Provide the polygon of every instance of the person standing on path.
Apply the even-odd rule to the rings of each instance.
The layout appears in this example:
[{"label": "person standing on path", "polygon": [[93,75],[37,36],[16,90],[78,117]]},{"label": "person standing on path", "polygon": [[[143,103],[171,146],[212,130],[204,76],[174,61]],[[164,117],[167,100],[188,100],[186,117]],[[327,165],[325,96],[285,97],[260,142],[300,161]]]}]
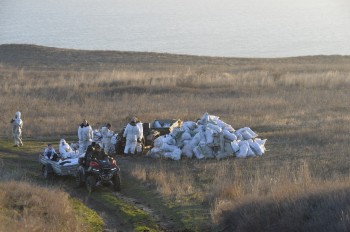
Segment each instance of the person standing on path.
[{"label": "person standing on path", "polygon": [[12,128],[12,134],[14,141],[14,147],[19,147],[23,146],[22,137],[22,132],[23,122],[21,119],[21,114],[19,111],[15,113],[15,117],[11,120]]},{"label": "person standing on path", "polygon": [[80,125],[78,129],[79,147],[79,154],[82,154],[86,152],[87,148],[91,143],[93,138],[93,132],[92,128],[88,123],[86,119],[84,119],[82,124]]}]

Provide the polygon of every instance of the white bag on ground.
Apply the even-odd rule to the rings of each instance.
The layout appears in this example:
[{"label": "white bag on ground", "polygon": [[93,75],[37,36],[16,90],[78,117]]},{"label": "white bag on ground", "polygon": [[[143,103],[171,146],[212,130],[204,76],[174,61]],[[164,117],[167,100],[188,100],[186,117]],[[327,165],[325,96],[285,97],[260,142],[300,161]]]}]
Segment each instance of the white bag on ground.
[{"label": "white bag on ground", "polygon": [[239,151],[240,148],[237,141],[234,141],[230,143],[233,151],[235,154],[238,150]]},{"label": "white bag on ground", "polygon": [[196,146],[193,150],[193,152],[195,156],[197,159],[202,159],[206,157],[202,154],[200,147],[199,149],[199,146]]},{"label": "white bag on ground", "polygon": [[253,141],[249,140],[249,144],[250,148],[254,151],[255,154],[261,156],[264,152],[258,143]]},{"label": "white bag on ground", "polygon": [[187,145],[186,143],[182,149],[182,155],[188,158],[192,158],[193,156],[193,148],[190,143],[187,143]]},{"label": "white bag on ground", "polygon": [[191,140],[192,138],[190,133],[186,131],[187,132],[185,132],[181,135],[181,139],[182,141],[187,140]]},{"label": "white bag on ground", "polygon": [[173,160],[179,160],[181,159],[181,155],[182,151],[181,150],[177,148],[178,149],[173,150],[175,151],[163,153],[165,154],[163,155],[165,158],[169,158]]},{"label": "white bag on ground", "polygon": [[[235,134],[241,134],[245,140],[251,139],[257,137],[258,135],[252,130],[250,129],[252,128],[246,127],[242,128],[241,128],[235,132],[237,133]],[[249,133],[246,133],[247,132]]]},{"label": "white bag on ground", "polygon": [[167,135],[162,136],[163,138],[163,143],[166,143],[170,145],[175,145],[176,143],[175,139],[170,135],[169,134]]},{"label": "white bag on ground", "polygon": [[233,141],[237,140],[237,136],[236,135],[231,133],[227,130],[223,130],[223,134],[225,139],[232,141]]},{"label": "white bag on ground", "polygon": [[174,145],[170,145],[166,143],[165,144],[164,142],[160,148],[162,151],[167,152],[172,152],[176,149],[178,149],[178,147]]},{"label": "white bag on ground", "polygon": [[185,131],[183,128],[177,128],[179,127],[175,128],[172,130],[170,134],[172,137],[173,138],[176,140],[180,139],[182,135]]},{"label": "white bag on ground", "polygon": [[216,125],[209,123],[207,126],[207,128],[209,128],[218,133],[221,133],[222,132],[222,128]]},{"label": "white bag on ground", "polygon": [[241,141],[240,143],[239,141],[239,146],[240,148],[238,152],[236,152],[236,156],[239,158],[246,158],[247,156],[249,145],[250,144],[246,141]]},{"label": "white bag on ground", "polygon": [[158,147],[158,148],[162,146],[163,142],[163,136],[161,136],[155,139],[153,145],[155,146],[153,147]]},{"label": "white bag on ground", "polygon": [[216,157],[217,160],[219,160],[233,156],[233,154],[230,154],[224,151],[220,151],[220,153],[219,151]]},{"label": "white bag on ground", "polygon": [[182,126],[185,131],[191,131],[196,129],[197,128],[197,124],[195,122],[191,121],[187,121],[183,123]]},{"label": "white bag on ground", "polygon": [[200,145],[199,147],[201,152],[204,156],[204,157],[208,159],[215,158],[214,153],[213,155],[213,150],[209,147],[206,145]]}]

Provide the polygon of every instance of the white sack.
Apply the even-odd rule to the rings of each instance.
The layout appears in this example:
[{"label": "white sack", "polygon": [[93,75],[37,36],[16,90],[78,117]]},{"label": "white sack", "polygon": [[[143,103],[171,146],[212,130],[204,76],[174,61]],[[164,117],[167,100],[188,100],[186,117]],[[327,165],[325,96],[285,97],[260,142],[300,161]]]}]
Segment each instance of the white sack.
[{"label": "white sack", "polygon": [[217,154],[216,159],[219,160],[224,159],[225,158],[233,156],[232,155],[226,152],[222,151],[221,151]]},{"label": "white sack", "polygon": [[248,142],[244,141],[241,141],[239,144],[240,149],[238,150],[240,151],[236,152],[236,156],[239,158],[246,158],[247,156],[249,146]]},{"label": "white sack", "polygon": [[221,133],[222,132],[222,128],[216,125],[209,123],[207,126],[207,128],[209,128],[216,132],[217,133]]},{"label": "white sack", "polygon": [[182,155],[188,158],[192,158],[193,156],[193,148],[190,143],[187,143],[187,145],[186,143],[182,149]]},{"label": "white sack", "polygon": [[234,141],[230,143],[232,149],[235,154],[238,150],[239,151],[240,148],[237,141]]},{"label": "white sack", "polygon": [[117,141],[117,138],[118,134],[114,134],[111,139],[111,144],[116,145]]},{"label": "white sack", "polygon": [[196,129],[197,128],[197,124],[195,122],[191,121],[187,121],[183,123],[182,126],[185,131],[191,131]]},{"label": "white sack", "polygon": [[202,135],[201,134],[203,133],[197,133],[192,139],[190,143],[193,148],[197,146],[201,140]]},{"label": "white sack", "polygon": [[195,156],[197,159],[202,159],[206,157],[202,154],[200,147],[199,149],[199,146],[196,146],[193,150],[193,152]]},{"label": "white sack", "polygon": [[233,141],[237,140],[237,136],[236,135],[231,133],[227,130],[223,130],[223,134],[224,138],[228,140]]},{"label": "white sack", "polygon": [[192,138],[190,133],[186,131],[187,132],[184,132],[181,136],[181,141],[187,140],[191,140]]},{"label": "white sack", "polygon": [[213,150],[209,147],[206,145],[200,145],[199,147],[201,152],[205,157],[206,158],[208,159],[213,158],[215,157],[213,153]]},{"label": "white sack", "polygon": [[246,131],[250,134],[251,138],[248,139],[254,138],[258,136],[253,130],[250,129],[252,128],[246,127],[242,128],[241,128],[235,132],[237,133],[235,134],[240,134],[244,135],[242,134],[245,130]]},{"label": "white sack", "polygon": [[170,145],[175,145],[176,143],[176,142],[172,136],[168,134],[168,135],[161,136],[163,137],[163,143],[166,143]]},{"label": "white sack", "polygon": [[164,142],[160,148],[162,151],[167,152],[172,152],[176,149],[178,149],[178,147],[174,145],[170,145],[166,143],[165,144]]},{"label": "white sack", "polygon": [[181,153],[182,153],[180,149],[176,149],[172,152],[167,152],[163,154],[165,155],[162,155],[166,158],[169,158],[173,160],[180,160],[181,158]]},{"label": "white sack", "polygon": [[185,131],[183,128],[177,128],[179,127],[175,128],[172,130],[170,134],[172,137],[173,138],[176,140],[180,139],[182,135]]}]

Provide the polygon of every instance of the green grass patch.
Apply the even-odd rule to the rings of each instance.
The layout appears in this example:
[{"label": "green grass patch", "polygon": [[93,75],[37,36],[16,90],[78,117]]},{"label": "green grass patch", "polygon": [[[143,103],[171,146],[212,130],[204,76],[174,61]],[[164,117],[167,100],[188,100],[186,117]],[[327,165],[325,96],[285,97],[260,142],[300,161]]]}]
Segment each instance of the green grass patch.
[{"label": "green grass patch", "polygon": [[120,215],[122,221],[126,223],[130,224],[135,231],[148,231],[153,232],[161,230],[159,227],[149,214],[133,205],[126,202],[109,193],[100,193],[100,194],[92,196],[107,203],[110,208],[116,209],[118,215]]},{"label": "green grass patch", "polygon": [[98,231],[102,231],[103,229],[104,223],[102,218],[93,210],[84,205],[80,200],[74,198],[70,198],[70,200],[76,213],[77,219],[83,224],[87,227],[87,230],[93,232]]}]

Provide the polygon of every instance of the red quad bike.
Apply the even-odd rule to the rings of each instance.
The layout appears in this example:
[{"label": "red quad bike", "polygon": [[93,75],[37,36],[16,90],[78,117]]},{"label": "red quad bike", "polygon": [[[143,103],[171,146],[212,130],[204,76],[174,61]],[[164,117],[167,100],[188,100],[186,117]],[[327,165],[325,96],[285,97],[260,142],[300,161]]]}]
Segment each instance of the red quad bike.
[{"label": "red quad bike", "polygon": [[120,169],[117,164],[115,159],[111,159],[97,160],[96,159],[90,161],[88,166],[86,166],[83,160],[79,160],[80,166],[79,164],[78,170],[76,174],[76,183],[77,187],[81,187],[85,184],[87,189],[89,193],[93,192],[97,187],[101,186],[105,186],[112,185],[114,191],[121,191]]}]

